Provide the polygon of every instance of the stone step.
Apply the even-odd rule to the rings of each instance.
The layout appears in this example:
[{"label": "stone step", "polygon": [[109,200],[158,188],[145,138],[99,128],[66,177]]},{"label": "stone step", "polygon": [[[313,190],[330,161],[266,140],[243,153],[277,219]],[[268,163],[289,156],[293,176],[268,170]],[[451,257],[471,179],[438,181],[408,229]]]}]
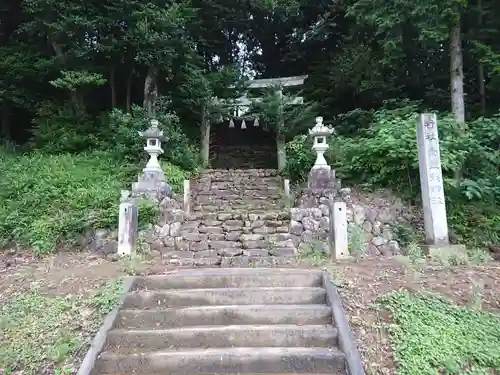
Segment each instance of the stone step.
[{"label": "stone step", "polygon": [[267,211],[279,208],[283,206],[280,201],[266,200],[261,202],[247,202],[249,201],[241,202],[230,202],[217,204],[216,202],[207,203],[203,203],[195,202],[192,209],[195,212],[217,213],[221,212],[242,211]]},{"label": "stone step", "polygon": [[[114,328],[131,329],[163,329],[201,325],[205,326],[212,325],[217,326],[246,324],[251,325],[290,324],[302,325],[315,324],[332,324],[332,312],[329,306],[322,304],[306,304],[304,305],[248,305],[202,306],[173,309],[127,310],[120,310]],[[242,272],[246,269],[238,269],[238,272]],[[294,271],[292,268],[287,270]],[[253,271],[256,269],[247,269]]]},{"label": "stone step", "polygon": [[[284,233],[276,234],[274,228],[268,228],[264,227],[256,234],[254,230],[254,234],[250,228],[244,231],[249,233],[247,235],[240,230],[225,232],[224,230],[220,233],[196,233],[188,232],[182,234],[183,239],[187,244],[188,250],[194,251],[215,250],[219,250],[237,248],[253,249],[290,248],[294,247],[292,235],[288,233]],[[265,234],[261,231],[265,229],[269,232]]]},{"label": "stone step", "polygon": [[282,237],[275,237],[279,234],[272,234],[264,235],[263,239],[257,240],[253,240],[250,234],[242,236],[241,231],[232,232],[206,235],[208,234],[187,233],[183,235],[182,240],[173,241],[172,249],[182,251],[190,251],[198,253],[204,252],[202,256],[233,256],[243,254],[243,249],[260,249],[269,250],[290,248],[291,249],[296,248],[292,239],[284,236],[292,236],[284,232]]},{"label": "stone step", "polygon": [[243,204],[261,204],[265,201],[272,200],[277,201],[285,197],[280,193],[273,194],[271,193],[257,193],[253,194],[243,191],[239,193],[216,194],[210,191],[208,194],[200,194],[194,199],[197,204],[205,203],[218,204],[232,205]]},{"label": "stone step", "polygon": [[202,176],[207,174],[211,176],[226,175],[255,175],[264,177],[265,176],[277,176],[279,172],[275,169],[253,169],[250,168],[246,169],[206,169],[201,172]]},{"label": "stone step", "polygon": [[297,264],[300,262],[293,256],[261,256],[263,255],[255,256],[256,255],[248,256],[241,255],[229,256],[207,257],[196,257],[196,252],[194,257],[179,257],[168,259],[168,264],[177,266],[188,267],[238,267],[275,267],[292,266]]},{"label": "stone step", "polygon": [[214,212],[193,212],[185,218],[189,221],[204,220],[218,221],[237,220],[241,220],[253,222],[259,220],[289,220],[291,216],[290,212],[285,209],[279,209],[275,208],[270,210],[260,210],[256,209]]},{"label": "stone step", "polygon": [[285,222],[279,226],[271,224],[267,226],[249,226],[233,227],[225,225],[217,226],[208,226],[204,224],[197,223],[193,223],[193,225],[184,227],[180,234],[185,240],[192,241],[200,241],[204,240],[219,241],[253,241],[264,240],[271,241],[274,243],[288,240],[289,238],[293,238],[289,231],[289,222]]},{"label": "stone step", "polygon": [[254,183],[250,181],[242,181],[237,184],[224,183],[224,185],[209,184],[197,185],[192,187],[192,196],[208,195],[213,196],[219,196],[247,194],[254,195],[283,194],[283,188],[282,184],[265,182]]},{"label": "stone step", "polygon": [[226,270],[220,269],[179,271],[169,275],[141,276],[135,278],[132,288],[135,290],[145,289],[149,290],[172,289],[181,289],[232,288],[239,287],[243,288],[268,287],[321,287],[323,274],[320,270],[302,269],[250,269],[236,269]]},{"label": "stone step", "polygon": [[[254,373],[246,373],[243,375],[311,375],[311,373],[298,373],[288,372],[286,373],[258,373],[260,374]],[[242,375],[244,374],[238,373],[227,373],[223,375]],[[111,373],[106,374],[99,374],[102,375],[122,375],[124,374],[113,373]],[[323,374],[317,373],[313,375],[332,375],[330,374]],[[153,375],[151,374],[140,374],[143,375]],[[202,374],[205,375],[214,375],[214,374]],[[220,374],[216,374],[215,375],[219,375]]]},{"label": "stone step", "polygon": [[257,288],[216,288],[179,290],[143,291],[131,292],[127,294],[123,306],[124,309],[143,309],[165,307],[173,308],[176,307],[199,306],[214,305],[232,305],[239,304],[243,305],[260,304],[316,304],[325,303],[326,300],[325,289],[316,287],[259,287]]},{"label": "stone step", "polygon": [[285,373],[289,372],[302,373],[327,373],[331,375],[345,375],[346,368],[344,354],[335,348],[307,348],[303,347],[289,348],[279,347],[243,348],[232,348],[196,349],[169,350],[135,353],[137,354],[104,352],[97,361],[94,369],[95,373],[145,374],[154,375],[167,374],[171,375],[202,374],[252,373]]},{"label": "stone step", "polygon": [[282,185],[282,178],[275,176],[260,176],[249,174],[231,174],[228,173],[224,174],[213,174],[201,175],[197,181],[201,183],[207,183],[218,186],[229,186],[237,184],[241,184],[242,181],[247,181],[255,186],[259,186],[258,182],[263,182],[267,184],[275,185]]},{"label": "stone step", "polygon": [[109,331],[104,350],[109,351],[129,352],[150,351],[166,349],[202,348],[259,347],[332,347],[337,345],[337,330],[330,325],[240,325],[218,326],[206,326],[181,327],[168,329],[136,329],[132,330],[116,329]]}]

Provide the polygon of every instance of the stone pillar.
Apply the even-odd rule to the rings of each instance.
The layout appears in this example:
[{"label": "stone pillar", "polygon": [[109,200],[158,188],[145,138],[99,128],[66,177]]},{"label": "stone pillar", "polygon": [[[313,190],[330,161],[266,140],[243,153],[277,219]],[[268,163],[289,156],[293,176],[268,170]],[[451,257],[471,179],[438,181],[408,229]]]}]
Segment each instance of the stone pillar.
[{"label": "stone pillar", "polygon": [[330,219],[329,240],[329,244],[331,256],[334,260],[344,259],[349,256],[348,244],[347,213],[347,207],[345,202],[335,202],[330,204]]},{"label": "stone pillar", "polygon": [[187,216],[190,214],[190,194],[190,180],[185,179],[184,182],[183,186],[184,194],[183,199],[184,211]]},{"label": "stone pillar", "polygon": [[130,193],[128,190],[123,190],[119,208],[118,231],[118,247],[117,251],[118,255],[130,255],[134,253],[135,249],[138,231],[138,213],[137,206],[129,199]]},{"label": "stone pillar", "polygon": [[288,179],[284,179],[284,194],[287,199],[291,198],[290,197],[290,180]]},{"label": "stone pillar", "polygon": [[437,128],[437,118],[435,114],[426,113],[419,116],[417,120],[417,136],[420,178],[424,217],[424,223],[427,245],[446,246],[449,244],[448,230],[442,174],[438,133]]}]

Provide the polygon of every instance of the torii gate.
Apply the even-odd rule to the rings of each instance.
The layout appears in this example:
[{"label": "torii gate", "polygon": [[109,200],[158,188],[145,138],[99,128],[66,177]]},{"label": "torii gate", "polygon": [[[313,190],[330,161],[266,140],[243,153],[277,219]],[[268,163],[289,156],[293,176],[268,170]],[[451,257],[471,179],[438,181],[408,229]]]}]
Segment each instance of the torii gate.
[{"label": "torii gate", "polygon": [[[257,79],[251,80],[247,89],[256,89],[272,87],[279,87],[278,92],[281,98],[282,94],[282,88],[289,87],[299,86],[303,84],[308,75],[302,75],[300,76],[295,76],[275,78]],[[235,127],[234,119],[244,115],[248,111],[252,101],[245,95],[232,101],[228,100],[223,101],[225,104],[234,107],[234,115],[229,120],[229,127]],[[277,139],[278,169],[283,169],[286,161],[285,148],[285,138],[280,136],[279,129],[284,126],[283,109],[284,108],[280,107],[279,123],[277,125],[278,132]],[[204,163],[208,164],[209,158],[210,130],[210,125],[206,120],[202,132],[202,156]],[[303,97],[297,97],[292,101],[286,105],[298,105],[303,104]],[[243,118],[240,125],[241,129],[246,129],[247,125]],[[259,126],[258,117],[253,120],[253,126]],[[255,101],[262,101],[262,98],[256,98]],[[235,89],[235,86],[230,87]]]}]

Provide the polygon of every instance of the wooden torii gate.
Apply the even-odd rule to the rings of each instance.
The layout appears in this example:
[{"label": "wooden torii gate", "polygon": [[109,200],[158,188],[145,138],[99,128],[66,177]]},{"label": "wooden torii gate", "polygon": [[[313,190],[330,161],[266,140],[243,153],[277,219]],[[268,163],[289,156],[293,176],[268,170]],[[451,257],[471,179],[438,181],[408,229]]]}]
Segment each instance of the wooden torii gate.
[{"label": "wooden torii gate", "polygon": [[[248,89],[259,89],[271,87],[279,87],[278,92],[281,98],[283,95],[282,89],[286,87],[291,87],[303,85],[304,81],[307,79],[308,75],[303,75],[299,76],[295,76],[275,78],[255,79],[250,81],[248,85]],[[277,144],[278,168],[280,171],[284,168],[286,160],[284,135],[279,131],[284,125],[283,106],[280,106],[278,118],[276,140]],[[232,101],[226,100],[224,104],[234,107],[234,115],[229,121],[229,126],[234,128],[234,118],[238,118],[246,113],[253,101],[249,99],[246,94]],[[208,165],[209,159],[210,129],[210,122],[202,120],[202,158],[204,163]],[[292,101],[285,105],[298,105],[303,104],[303,97],[297,97]],[[245,129],[247,125],[243,119],[240,126]],[[253,126],[259,126],[258,119],[254,119]],[[254,101],[262,101],[262,98],[256,98]]]}]

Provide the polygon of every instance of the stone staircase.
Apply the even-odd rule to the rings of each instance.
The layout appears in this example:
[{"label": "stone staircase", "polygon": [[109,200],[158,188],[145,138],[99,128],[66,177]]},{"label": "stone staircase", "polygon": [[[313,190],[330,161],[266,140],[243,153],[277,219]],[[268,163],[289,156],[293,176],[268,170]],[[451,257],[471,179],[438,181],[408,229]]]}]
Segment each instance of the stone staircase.
[{"label": "stone staircase", "polygon": [[[115,375],[128,374],[147,375],[244,374],[287,373],[345,375],[349,364],[349,355],[344,355],[338,344],[344,342],[341,326],[333,326],[332,307],[322,271],[301,269],[255,268],[207,269],[183,269],[169,275],[137,277],[130,283],[130,288],[113,320],[100,348],[94,348],[95,356],[80,368],[79,375]],[[350,371],[355,375],[364,373]]]},{"label": "stone staircase", "polygon": [[213,145],[211,149],[211,164],[213,168],[227,168],[231,169],[246,168],[258,169],[273,168],[277,168],[276,148],[276,144],[267,145],[235,145],[231,146],[227,145]]},{"label": "stone staircase", "polygon": [[[205,170],[192,186],[192,211],[183,225],[181,231],[184,249],[189,251],[189,262],[199,266],[265,266],[290,264],[294,262],[295,248],[289,231],[290,213],[285,204],[281,179],[275,170],[257,169],[213,170]],[[182,264],[182,258],[177,261]]]}]

